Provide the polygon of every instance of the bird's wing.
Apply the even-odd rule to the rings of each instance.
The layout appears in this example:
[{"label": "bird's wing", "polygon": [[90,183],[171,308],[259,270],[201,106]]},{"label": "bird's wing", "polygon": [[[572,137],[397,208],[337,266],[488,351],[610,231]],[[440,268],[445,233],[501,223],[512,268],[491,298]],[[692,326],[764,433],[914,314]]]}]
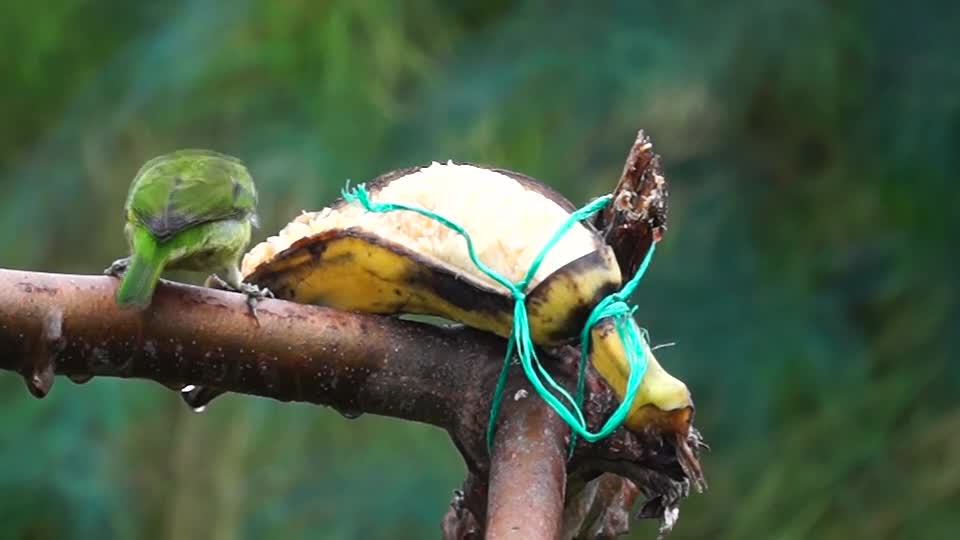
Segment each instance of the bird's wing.
[{"label": "bird's wing", "polygon": [[201,159],[175,162],[156,166],[146,178],[139,179],[131,193],[128,205],[132,216],[149,229],[154,236],[161,240],[168,238],[185,229],[202,223],[224,219],[246,217],[254,213],[256,204],[256,194],[248,174],[242,165],[221,159]]}]

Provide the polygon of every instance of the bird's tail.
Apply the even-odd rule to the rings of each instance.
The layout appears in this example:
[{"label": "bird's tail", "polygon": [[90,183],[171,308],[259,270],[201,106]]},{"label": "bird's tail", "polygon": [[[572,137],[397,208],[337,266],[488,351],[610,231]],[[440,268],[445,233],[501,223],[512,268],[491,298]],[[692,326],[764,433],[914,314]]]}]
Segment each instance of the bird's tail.
[{"label": "bird's tail", "polygon": [[116,295],[116,300],[119,305],[141,308],[145,307],[149,304],[163,268],[164,259],[157,250],[149,250],[145,253],[138,249],[131,257],[128,267],[124,274]]}]

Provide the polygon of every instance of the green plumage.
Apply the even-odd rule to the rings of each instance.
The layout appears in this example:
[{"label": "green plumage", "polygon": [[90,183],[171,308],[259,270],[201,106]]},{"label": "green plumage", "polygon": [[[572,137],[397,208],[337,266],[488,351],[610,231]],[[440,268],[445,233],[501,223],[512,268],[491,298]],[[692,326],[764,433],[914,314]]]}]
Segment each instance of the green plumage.
[{"label": "green plumage", "polygon": [[223,272],[223,281],[236,290],[243,290],[238,267],[241,256],[250,239],[252,226],[256,218],[257,195],[252,178],[243,163],[235,158],[207,150],[182,150],[150,160],[140,170],[134,179],[125,205],[126,217],[125,231],[132,256],[117,262],[110,269],[125,272],[116,297],[118,304],[143,307],[149,304],[157,281],[164,269],[181,269],[212,273]]}]

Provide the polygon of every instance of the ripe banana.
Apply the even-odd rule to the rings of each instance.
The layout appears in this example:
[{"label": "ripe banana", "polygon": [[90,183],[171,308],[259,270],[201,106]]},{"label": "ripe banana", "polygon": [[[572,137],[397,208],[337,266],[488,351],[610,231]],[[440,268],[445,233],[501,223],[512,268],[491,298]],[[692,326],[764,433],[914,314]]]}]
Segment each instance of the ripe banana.
[{"label": "ripe banana", "polygon": [[[506,337],[511,331],[514,301],[507,289],[481,272],[469,258],[463,237],[434,220],[409,211],[371,212],[341,199],[319,212],[304,212],[273,237],[254,247],[242,260],[244,281],[270,289],[278,298],[365,313],[435,315]],[[520,281],[541,249],[575,209],[569,201],[545,185],[514,172],[451,162],[399,170],[379,177],[366,185],[371,201],[412,205],[426,208],[465,227],[482,262],[515,283]],[[555,346],[576,340],[588,315],[599,300],[620,288],[622,279],[616,256],[592,225],[578,222],[552,248],[529,284],[526,301],[533,341],[542,346]],[[633,430],[655,425],[661,429],[685,432],[693,407],[685,385],[665,372],[647,349],[648,368],[626,423]],[[612,322],[606,319],[592,329],[591,363],[622,400],[629,370],[623,348]]]},{"label": "ripe banana", "polygon": [[[278,234],[255,247],[243,260],[242,269],[246,282],[268,284],[277,297],[303,303],[321,304],[345,310],[384,314],[406,313],[436,315],[503,336],[510,333],[514,301],[507,289],[484,274],[469,259],[464,238],[434,220],[408,211],[372,213],[341,199],[322,211],[301,214]],[[412,204],[427,208],[464,226],[471,236],[480,260],[513,282],[519,282],[538,253],[574,209],[555,192],[522,176],[465,165],[436,163],[428,167],[393,173],[372,182],[366,187],[372,201]],[[530,284],[527,303],[533,340],[544,345],[558,345],[576,338],[592,307],[603,297],[619,288],[621,277],[614,253],[590,226],[578,223],[552,248]]]},{"label": "ripe banana", "polygon": [[[659,364],[646,340],[641,340],[646,361],[646,371],[625,419],[627,428],[637,432],[647,429],[686,435],[692,422],[694,409],[690,392],[684,383],[671,375]],[[625,396],[630,369],[626,359],[626,353],[613,320],[609,318],[602,320],[591,329],[591,339],[590,360],[591,364],[612,389],[622,402]]]}]

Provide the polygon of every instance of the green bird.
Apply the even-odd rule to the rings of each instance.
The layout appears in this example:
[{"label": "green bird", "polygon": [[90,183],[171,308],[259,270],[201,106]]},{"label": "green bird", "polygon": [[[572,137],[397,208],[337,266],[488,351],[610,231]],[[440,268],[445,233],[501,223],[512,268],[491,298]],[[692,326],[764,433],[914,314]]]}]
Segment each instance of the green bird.
[{"label": "green bird", "polygon": [[167,268],[212,273],[209,280],[219,287],[245,293],[254,317],[256,301],[270,295],[269,291],[243,282],[239,269],[239,262],[251,237],[252,227],[256,225],[257,194],[252,177],[243,163],[236,158],[208,150],[186,149],[157,157],[144,164],[133,180],[125,205],[126,224],[124,229],[131,253],[130,257],[116,260],[104,273],[123,277],[115,295],[118,305],[142,309],[150,304],[154,290],[162,272]]}]

